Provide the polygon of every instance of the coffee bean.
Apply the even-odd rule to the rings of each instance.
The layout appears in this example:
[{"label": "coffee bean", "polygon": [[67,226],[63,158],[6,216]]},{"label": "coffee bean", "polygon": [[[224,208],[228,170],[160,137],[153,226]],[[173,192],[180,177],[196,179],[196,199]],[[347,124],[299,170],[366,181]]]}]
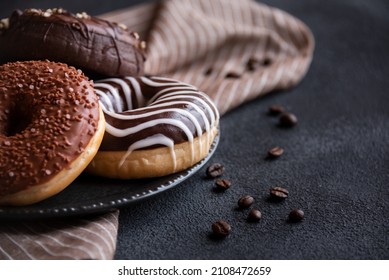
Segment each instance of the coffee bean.
[{"label": "coffee bean", "polygon": [[225,77],[225,78],[232,79],[237,79],[241,77],[242,76],[238,73],[234,72],[228,72]]},{"label": "coffee bean", "polygon": [[220,191],[224,191],[228,189],[229,187],[230,189],[231,183],[229,180],[225,179],[219,179],[215,181],[215,186],[216,190]]},{"label": "coffee bean", "polygon": [[279,125],[282,127],[292,127],[296,125],[298,121],[296,116],[293,113],[285,112],[280,116],[279,121]]},{"label": "coffee bean", "polygon": [[284,152],[284,149],[278,146],[271,148],[268,152],[268,157],[271,158],[277,158],[281,156]]},{"label": "coffee bean", "polygon": [[269,66],[272,62],[273,61],[269,58],[265,58],[262,62],[262,65],[265,66]]},{"label": "coffee bean", "polygon": [[275,199],[280,200],[287,198],[289,194],[288,190],[284,188],[280,187],[273,187],[272,189],[271,187],[270,194],[271,198]]},{"label": "coffee bean", "polygon": [[204,73],[205,76],[209,76],[211,73],[212,75],[213,69],[212,67],[211,67],[207,69]]},{"label": "coffee bean", "polygon": [[295,222],[293,223],[301,221],[304,217],[304,213],[303,210],[299,209],[293,209],[289,214],[289,216],[288,217],[290,222]]},{"label": "coffee bean", "polygon": [[254,202],[254,198],[251,196],[247,195],[242,197],[238,200],[238,206],[241,208],[247,208],[251,206]]},{"label": "coffee bean", "polygon": [[212,224],[212,231],[215,236],[221,238],[223,238],[229,235],[231,231],[231,225],[226,222],[222,220],[219,220]]},{"label": "coffee bean", "polygon": [[224,172],[224,167],[223,165],[218,163],[214,163],[207,168],[206,173],[207,177],[212,178],[220,177]]},{"label": "coffee bean", "polygon": [[285,112],[285,108],[283,106],[276,104],[269,106],[268,110],[268,114],[274,116],[279,115]]},{"label": "coffee bean", "polygon": [[261,65],[259,60],[255,58],[251,58],[247,61],[246,66],[247,70],[250,71],[254,71],[258,69]]},{"label": "coffee bean", "polygon": [[258,222],[262,217],[262,213],[257,209],[252,209],[249,213],[247,219],[248,222]]}]

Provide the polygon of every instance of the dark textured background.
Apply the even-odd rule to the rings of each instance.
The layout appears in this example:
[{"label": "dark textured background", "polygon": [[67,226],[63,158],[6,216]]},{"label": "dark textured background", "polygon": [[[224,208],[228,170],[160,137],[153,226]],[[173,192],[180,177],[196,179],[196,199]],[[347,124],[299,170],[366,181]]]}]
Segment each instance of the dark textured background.
[{"label": "dark textured background", "polygon": [[[233,186],[225,193],[213,193],[213,180],[204,179],[205,168],[180,186],[153,198],[121,211],[116,258],[121,259],[389,259],[389,90],[389,1],[370,0],[325,1],[317,0],[266,0],[265,3],[282,9],[301,19],[312,29],[317,44],[311,68],[301,84],[291,90],[271,94],[266,97],[249,103],[225,115],[221,121],[221,142],[211,162],[222,162],[226,168],[224,177],[232,180]],[[73,12],[84,11],[94,15],[129,6],[143,1],[73,1],[2,1],[0,5],[0,17],[8,16],[14,8],[62,6]],[[299,124],[290,130],[276,127],[277,119],[266,115],[268,106],[276,103],[283,105],[298,116]],[[245,218],[248,211],[236,211],[237,199],[248,193],[256,198],[255,206],[263,212],[263,219],[257,224],[246,223]],[[219,219],[224,219],[233,225],[231,235],[221,242],[209,237],[211,224]],[[281,204],[267,201],[269,188],[274,185],[282,185],[289,189],[290,197]],[[297,207],[302,208],[306,214],[304,221],[297,224],[286,223],[286,218],[290,210]],[[267,150],[276,145],[284,147],[286,153],[275,161],[264,161]]]}]

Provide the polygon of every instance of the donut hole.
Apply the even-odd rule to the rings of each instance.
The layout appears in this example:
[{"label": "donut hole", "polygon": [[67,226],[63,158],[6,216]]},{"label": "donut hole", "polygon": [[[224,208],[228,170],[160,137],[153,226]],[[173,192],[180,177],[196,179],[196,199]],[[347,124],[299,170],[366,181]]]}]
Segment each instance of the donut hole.
[{"label": "donut hole", "polygon": [[23,98],[15,98],[20,99],[12,103],[7,109],[7,116],[6,120],[5,125],[2,132],[5,136],[10,137],[22,133],[28,126],[32,121],[33,114],[32,105],[32,98],[27,96],[23,96]]}]

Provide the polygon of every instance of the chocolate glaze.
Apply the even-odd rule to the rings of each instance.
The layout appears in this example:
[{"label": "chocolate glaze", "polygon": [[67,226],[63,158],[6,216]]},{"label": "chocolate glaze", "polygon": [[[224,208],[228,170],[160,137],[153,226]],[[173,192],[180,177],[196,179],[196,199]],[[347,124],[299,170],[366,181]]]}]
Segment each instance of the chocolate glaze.
[{"label": "chocolate glaze", "polygon": [[[124,79],[106,79],[95,83],[96,92],[100,97],[106,121],[106,130],[100,151],[125,151],[132,150],[131,146],[135,143],[143,149],[147,149],[166,145],[166,141],[170,141],[175,144],[186,142],[193,142],[193,138],[201,136],[205,132],[218,125],[219,113],[209,97],[192,86],[172,79],[157,77],[142,77],[136,78],[128,77]],[[145,139],[149,139],[154,136],[152,144],[146,143]],[[157,138],[162,141],[157,142]]]},{"label": "chocolate glaze", "polygon": [[94,92],[93,85],[80,71],[61,63],[55,63],[47,61],[32,61],[11,63],[0,66],[0,196],[15,193],[29,187],[47,182],[80,156],[96,132],[99,119],[99,107],[98,98]]},{"label": "chocolate glaze", "polygon": [[42,60],[46,59],[66,63],[89,73],[110,76],[122,76],[127,75],[136,76],[142,74],[144,61],[144,50],[137,34],[129,32],[125,26],[90,16],[84,13],[73,15],[62,9],[39,10],[30,9],[23,12],[15,11],[8,20],[4,20],[7,24],[0,25],[0,63],[27,60]]}]

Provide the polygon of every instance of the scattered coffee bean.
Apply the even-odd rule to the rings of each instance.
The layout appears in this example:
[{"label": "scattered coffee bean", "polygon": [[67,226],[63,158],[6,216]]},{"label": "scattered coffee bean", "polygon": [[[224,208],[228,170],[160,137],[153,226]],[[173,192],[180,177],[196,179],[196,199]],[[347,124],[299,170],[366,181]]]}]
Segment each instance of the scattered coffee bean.
[{"label": "scattered coffee bean", "polygon": [[280,116],[279,121],[279,125],[283,127],[292,127],[296,125],[298,121],[296,116],[293,113],[285,112]]},{"label": "scattered coffee bean", "polygon": [[265,66],[269,66],[272,62],[273,61],[269,58],[265,58],[262,62],[262,65]]},{"label": "scattered coffee bean", "polygon": [[213,70],[211,67],[207,69],[204,73],[205,76],[209,76],[213,71]]},{"label": "scattered coffee bean", "polygon": [[285,112],[285,108],[283,106],[276,104],[269,106],[268,110],[268,114],[274,116],[280,115],[281,114]]},{"label": "scattered coffee bean", "polygon": [[212,224],[212,231],[215,236],[221,238],[223,238],[229,235],[231,231],[231,225],[226,222],[222,220],[219,220]]},{"label": "scattered coffee bean", "polygon": [[247,195],[242,197],[238,200],[238,206],[241,208],[247,208],[251,206],[254,202],[254,198],[251,196]]},{"label": "scattered coffee bean", "polygon": [[215,186],[216,190],[220,191],[224,191],[228,189],[229,187],[230,189],[231,183],[229,180],[225,179],[217,179],[215,182]]},{"label": "scattered coffee bean", "polygon": [[281,156],[284,152],[284,149],[278,146],[271,148],[268,152],[268,157],[271,158],[277,158]]},{"label": "scattered coffee bean", "polygon": [[225,78],[232,79],[237,79],[241,77],[242,76],[238,73],[234,72],[228,72],[225,77]]},{"label": "scattered coffee bean", "polygon": [[246,66],[247,70],[250,71],[254,71],[258,69],[261,65],[259,60],[255,58],[251,58],[247,61]]},{"label": "scattered coffee bean", "polygon": [[303,210],[299,209],[293,209],[289,214],[289,216],[288,217],[290,222],[297,222],[301,221],[304,217],[304,213]]},{"label": "scattered coffee bean", "polygon": [[270,194],[271,198],[281,200],[287,198],[289,194],[288,190],[284,188],[280,187],[273,187],[272,189],[271,187]]},{"label": "scattered coffee bean", "polygon": [[262,213],[257,209],[252,209],[249,213],[247,219],[248,222],[258,222],[262,217]]},{"label": "scattered coffee bean", "polygon": [[218,163],[213,163],[215,164],[212,164],[207,168],[206,173],[207,177],[212,178],[220,177],[224,172],[224,167],[223,165]]}]

